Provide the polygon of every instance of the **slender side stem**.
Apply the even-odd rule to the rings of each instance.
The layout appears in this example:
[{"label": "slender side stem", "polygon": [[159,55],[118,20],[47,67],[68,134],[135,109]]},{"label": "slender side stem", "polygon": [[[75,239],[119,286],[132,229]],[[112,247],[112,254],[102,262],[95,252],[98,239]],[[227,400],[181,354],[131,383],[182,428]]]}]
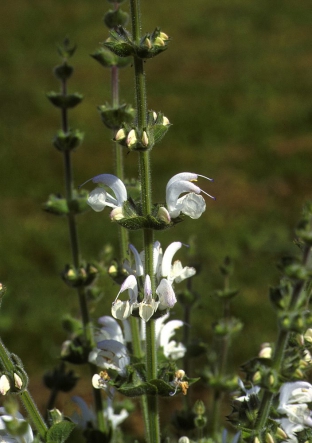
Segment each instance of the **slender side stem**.
[{"label": "slender side stem", "polygon": [[[87,346],[91,349],[95,345],[92,324],[90,320],[85,289],[82,287],[78,287],[77,291],[82,319],[84,335]],[[77,270],[80,263],[80,257],[78,237],[75,214],[73,214],[70,209],[67,219],[68,219],[68,223],[70,240],[73,264]],[[66,198],[69,209],[73,197],[73,180],[71,156],[70,151],[65,151],[63,156],[64,160],[65,190]],[[99,430],[104,432],[106,428],[102,408],[101,391],[93,388],[93,394]],[[62,129],[64,133],[67,133],[69,128],[68,123],[68,118],[67,109],[62,109],[61,122]],[[62,92],[65,97],[67,93],[67,83],[65,79],[62,83]],[[96,371],[93,365],[89,364],[93,376]]]}]

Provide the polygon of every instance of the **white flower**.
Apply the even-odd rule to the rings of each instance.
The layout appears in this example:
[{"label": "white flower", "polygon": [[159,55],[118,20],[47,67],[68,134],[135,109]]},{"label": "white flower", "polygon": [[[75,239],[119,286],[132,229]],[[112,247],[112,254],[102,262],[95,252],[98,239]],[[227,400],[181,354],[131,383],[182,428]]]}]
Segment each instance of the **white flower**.
[{"label": "white flower", "polygon": [[241,389],[244,391],[245,395],[237,398],[234,399],[242,402],[247,401],[247,403],[250,399],[251,394],[252,395],[256,395],[259,393],[260,389],[260,387],[258,386],[253,386],[249,389],[246,389],[241,379],[238,379],[238,383]]},{"label": "white flower", "polygon": [[96,342],[99,342],[104,340],[109,339],[115,340],[121,343],[124,343],[124,339],[122,330],[117,321],[113,318],[109,316],[103,316],[98,319],[98,323],[102,326],[100,330],[96,330],[94,334],[94,335]]},{"label": "white flower", "polygon": [[174,340],[170,340],[174,335],[176,330],[183,326],[183,322],[180,320],[172,320],[166,323],[165,322],[169,317],[168,313],[156,320],[155,325],[157,341],[157,345],[163,349],[164,356],[173,360],[176,360],[184,357],[186,351],[186,347],[182,343],[178,343]]},{"label": "white flower", "polygon": [[[199,218],[206,208],[206,204],[204,198],[200,194],[201,192],[207,195],[213,199],[215,199],[193,183],[193,181],[197,181],[198,177],[202,177],[212,181],[210,178],[194,173],[185,172],[177,174],[170,179],[166,187],[166,201],[168,212],[171,218],[175,218],[179,216],[181,212],[195,219]],[[187,194],[180,197],[181,193],[187,193]]]},{"label": "white flower", "polygon": [[7,376],[3,374],[0,378],[0,394],[2,395],[6,395],[6,394],[10,389],[10,384],[9,380]]},{"label": "white flower", "polygon": [[[103,210],[107,206],[113,208],[122,208],[123,204],[127,199],[127,191],[125,186],[123,182],[117,177],[111,174],[100,174],[87,181],[80,186],[82,186],[86,183],[92,180],[93,183],[101,183],[106,186],[110,188],[114,193],[115,197],[110,194],[102,187],[98,187],[93,190],[89,195],[87,202],[92,208],[94,211],[99,212]],[[118,217],[121,217],[120,211],[118,211]]]},{"label": "white flower", "polygon": [[126,346],[122,343],[115,340],[104,340],[97,343],[97,348],[92,350],[89,355],[89,362],[93,363],[99,367],[106,369],[110,368],[115,370],[121,374],[125,373],[125,367],[129,364],[130,360]]},{"label": "white flower", "polygon": [[287,417],[277,420],[281,425],[281,426],[288,436],[287,442],[297,442],[297,439],[294,434],[301,431],[306,427],[312,427],[312,421],[311,412],[309,409],[308,405],[312,400],[312,386],[310,383],[302,381],[286,383],[281,387],[279,399],[280,401],[277,411],[281,414],[285,414]]},{"label": "white flower", "polygon": [[25,422],[23,416],[18,412],[16,412],[15,416],[8,415],[3,407],[0,407],[0,443],[29,443],[33,442],[33,433],[31,428],[29,424],[28,424],[26,433],[21,436],[14,436],[10,435],[6,429],[5,423],[15,419],[21,424]]},{"label": "white flower", "polygon": [[[112,314],[114,318],[123,320],[130,316],[134,309],[139,309],[139,315],[144,321],[148,321],[157,309],[163,310],[172,308],[177,301],[173,287],[174,282],[178,283],[192,276],[196,273],[195,269],[190,267],[182,267],[181,261],[176,261],[172,264],[173,255],[182,247],[182,242],[174,242],[170,244],[163,254],[160,243],[156,241],[153,247],[153,271],[156,281],[156,297],[152,295],[150,275],[145,275],[144,256],[144,252],[139,253],[133,245],[128,246],[133,255],[135,264],[131,265],[128,260],[124,263],[124,267],[130,274],[123,283],[112,306]],[[127,290],[129,294],[129,300],[123,301],[119,300],[120,294]],[[138,301],[139,294],[143,294],[143,299]],[[142,281],[144,281],[144,288],[142,288]]]},{"label": "white flower", "polygon": [[280,401],[279,408],[282,408],[285,404],[304,403],[308,403],[312,402],[312,386],[310,383],[302,381],[298,381],[296,382],[292,382],[283,384],[280,390],[280,398],[279,396]]},{"label": "white flower", "polygon": [[[72,415],[72,419],[77,425],[83,429],[87,428],[88,423],[92,423],[95,425],[96,421],[96,417],[91,407],[87,405],[85,401],[79,396],[75,396],[71,398],[78,406],[82,414],[76,412]],[[108,397],[107,400],[107,406],[105,407],[103,415],[110,423],[112,428],[115,429],[130,415],[127,410],[123,408],[118,414],[115,413],[112,404],[112,399]]]}]

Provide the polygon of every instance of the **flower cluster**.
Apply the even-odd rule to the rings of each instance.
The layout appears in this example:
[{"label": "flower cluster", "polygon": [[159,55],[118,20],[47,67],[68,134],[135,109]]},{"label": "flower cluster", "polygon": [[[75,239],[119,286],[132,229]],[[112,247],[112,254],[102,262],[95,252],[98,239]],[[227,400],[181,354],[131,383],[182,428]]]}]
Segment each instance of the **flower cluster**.
[{"label": "flower cluster", "polygon": [[[123,283],[112,306],[112,314],[114,318],[122,320],[128,317],[137,309],[139,310],[139,316],[146,322],[150,319],[157,309],[162,310],[167,310],[173,307],[177,301],[173,287],[173,282],[178,283],[192,276],[197,272],[193,267],[183,267],[180,261],[176,261],[172,264],[173,255],[183,246],[181,242],[172,242],[163,253],[160,243],[158,241],[154,243],[153,252],[154,275],[156,282],[156,294],[152,295],[151,279],[149,275],[145,274],[144,263],[144,253],[139,254],[135,247],[131,244],[129,247],[133,254],[136,266],[131,267],[128,261],[124,265],[129,274],[130,274]],[[123,301],[119,299],[120,294],[128,289],[129,300]]]},{"label": "flower cluster", "polygon": [[[125,374],[126,367],[130,362],[130,360],[126,345],[132,341],[129,324],[125,319],[124,323],[124,333],[116,320],[109,316],[103,316],[97,320],[102,327],[95,333],[95,338],[97,342],[97,347],[92,350],[89,355],[89,361],[104,370],[93,376],[92,382],[94,387],[98,389],[105,389],[108,393],[108,382],[110,378],[106,370],[113,369],[121,375]],[[155,321],[156,341],[157,346],[162,349],[164,356],[169,359],[176,360],[183,357],[186,351],[185,347],[182,343],[178,343],[174,340],[171,340],[177,329],[183,326],[183,322],[179,320],[173,320],[166,322],[170,314],[166,314]],[[141,335],[143,342],[145,339],[145,323],[142,321],[141,330]]]},{"label": "flower cluster", "polygon": [[279,398],[279,405],[277,411],[282,414],[287,416],[278,420],[278,421],[288,437],[287,442],[296,443],[298,442],[296,435],[296,433],[304,430],[305,428],[312,427],[312,413],[307,405],[312,402],[312,386],[310,383],[302,381],[298,381],[296,382],[285,383],[281,388]]},{"label": "flower cluster", "polygon": [[[161,207],[160,217],[170,223],[171,219],[175,219],[182,213],[194,219],[199,218],[206,209],[206,204],[204,198],[199,194],[203,193],[214,199],[216,199],[193,183],[200,177],[213,181],[211,179],[195,173],[185,172],[174,175],[167,184],[166,189],[166,207]],[[90,192],[87,202],[95,212],[103,211],[106,206],[113,208],[110,216],[112,220],[117,221],[123,219],[126,215],[124,212],[123,207],[128,198],[126,186],[119,178],[111,174],[100,174],[87,181],[84,184],[91,180],[94,183],[102,185]],[[106,191],[103,186],[109,187],[113,192],[115,196]]]},{"label": "flower cluster", "polygon": [[[10,391],[11,387],[10,381],[8,376],[4,374],[3,373],[0,377],[0,395],[5,395]],[[14,382],[14,387],[18,389],[19,390],[22,388],[23,384],[22,379],[15,373],[13,374]]]}]

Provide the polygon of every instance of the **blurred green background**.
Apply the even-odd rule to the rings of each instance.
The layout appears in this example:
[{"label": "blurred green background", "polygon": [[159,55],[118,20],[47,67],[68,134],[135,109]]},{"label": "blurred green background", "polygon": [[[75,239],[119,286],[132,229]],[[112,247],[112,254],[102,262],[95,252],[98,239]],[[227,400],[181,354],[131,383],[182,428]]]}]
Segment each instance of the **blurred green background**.
[{"label": "blurred green background", "polygon": [[[242,362],[256,353],[261,342],[273,340],[275,332],[274,315],[267,296],[269,284],[277,284],[279,275],[275,265],[281,255],[295,250],[292,241],[292,231],[305,200],[311,197],[312,131],[312,62],[311,39],[312,10],[309,0],[182,0],[160,1],[142,0],[143,32],[151,31],[158,25],[172,38],[169,51],[145,63],[149,109],[164,112],[173,125],[164,139],[152,152],[154,201],[164,201],[165,184],[173,174],[186,170],[215,178],[215,183],[199,182],[206,191],[217,197],[216,203],[207,198],[207,212],[198,220],[187,219],[183,224],[157,236],[164,246],[176,239],[188,244],[191,235],[195,236],[202,270],[193,284],[202,297],[201,308],[194,309],[192,334],[208,338],[211,323],[220,310],[211,292],[222,285],[219,266],[227,254],[236,262],[233,285],[240,288],[240,296],[234,301],[233,312],[245,322],[244,334],[236,341],[236,362]],[[97,174],[114,172],[110,131],[102,124],[96,107],[110,99],[109,71],[104,69],[89,56],[108,35],[101,19],[110,3],[90,0],[16,0],[0,3],[0,66],[0,156],[1,160],[0,251],[0,279],[8,288],[1,310],[0,333],[8,347],[22,358],[31,375],[37,375],[54,363],[65,335],[60,327],[60,318],[68,312],[78,313],[76,294],[64,285],[59,276],[65,264],[71,261],[66,220],[44,213],[40,207],[50,193],[62,193],[64,188],[62,155],[51,146],[51,140],[60,126],[59,111],[48,102],[44,93],[60,88],[51,70],[60,61],[55,48],[67,36],[79,47],[72,61],[76,71],[69,84],[69,91],[84,93],[84,102],[70,113],[70,126],[85,131],[85,141],[74,155],[75,181],[77,185]],[[117,242],[117,227],[111,223],[107,211],[99,214],[90,211],[79,217],[78,224],[82,254],[87,259],[97,257],[105,242]],[[133,104],[133,68],[129,66],[120,73],[121,99]],[[106,315],[118,288],[112,283],[105,290],[105,297],[92,316]],[[124,157],[127,177],[137,177],[137,155],[133,153]],[[186,251],[180,251],[180,258],[186,259]],[[140,236],[135,235],[133,241],[139,242]]]}]

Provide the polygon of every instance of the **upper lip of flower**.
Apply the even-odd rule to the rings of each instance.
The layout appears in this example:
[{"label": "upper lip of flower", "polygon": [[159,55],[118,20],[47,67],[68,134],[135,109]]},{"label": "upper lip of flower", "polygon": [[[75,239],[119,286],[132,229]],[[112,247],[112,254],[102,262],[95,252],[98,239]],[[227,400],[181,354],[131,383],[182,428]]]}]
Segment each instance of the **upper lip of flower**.
[{"label": "upper lip of flower", "polygon": [[127,190],[123,182],[119,178],[114,175],[110,174],[100,174],[90,179],[83,183],[80,187],[86,183],[92,180],[93,183],[101,183],[104,185],[109,187],[114,193],[115,197],[105,191],[102,187],[98,187],[91,192],[88,199],[88,203],[92,208],[98,212],[102,210],[107,206],[114,208],[118,207],[122,207],[124,202],[127,201]]},{"label": "upper lip of flower", "polygon": [[168,181],[166,188],[166,201],[169,214],[172,218],[178,217],[181,211],[184,212],[180,206],[185,196],[179,198],[181,194],[186,192],[191,193],[200,194],[201,192],[207,195],[211,198],[215,200],[215,197],[212,196],[204,191],[192,182],[197,181],[198,177],[202,177],[210,181],[213,181],[213,179],[194,173],[187,172],[183,172],[175,175]]}]

